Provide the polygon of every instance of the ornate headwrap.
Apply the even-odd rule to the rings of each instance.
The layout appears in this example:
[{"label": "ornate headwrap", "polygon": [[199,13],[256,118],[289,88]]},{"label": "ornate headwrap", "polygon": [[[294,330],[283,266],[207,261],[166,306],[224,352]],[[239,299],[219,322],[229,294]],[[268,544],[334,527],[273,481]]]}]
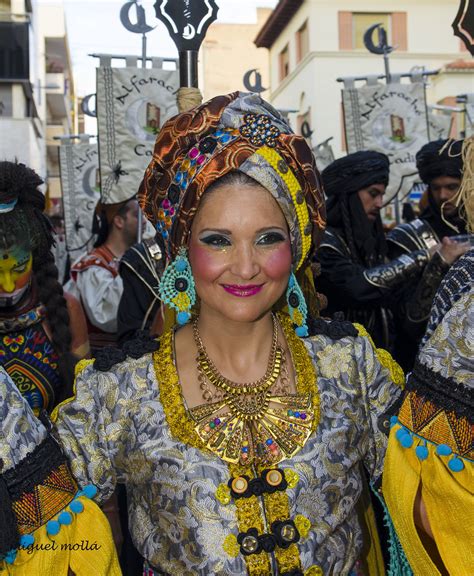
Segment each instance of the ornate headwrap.
[{"label": "ornate headwrap", "polygon": [[157,137],[153,157],[147,169],[139,191],[139,200],[145,213],[165,239],[170,257],[176,256],[179,248],[187,243],[192,223],[205,190],[218,179],[231,171],[241,171],[255,180],[269,191],[278,203],[284,214],[290,231],[294,269],[300,268],[310,253],[318,245],[325,223],[325,214],[322,188],[314,157],[304,138],[294,134],[282,116],[258,95],[238,92],[229,95],[216,97],[199,107],[170,119],[164,126]]},{"label": "ornate headwrap", "polygon": [[462,177],[463,166],[462,149],[463,140],[455,141],[450,141],[446,139],[440,139],[426,144],[416,153],[416,165],[421,179],[425,184],[429,184],[434,179],[441,176],[446,176],[458,178]]},{"label": "ornate headwrap", "polygon": [[382,184],[387,185],[389,180],[389,159],[385,154],[374,151],[359,151],[336,160],[324,169],[321,174],[325,192],[328,197],[335,196],[339,196],[343,194],[349,195],[375,184]]}]

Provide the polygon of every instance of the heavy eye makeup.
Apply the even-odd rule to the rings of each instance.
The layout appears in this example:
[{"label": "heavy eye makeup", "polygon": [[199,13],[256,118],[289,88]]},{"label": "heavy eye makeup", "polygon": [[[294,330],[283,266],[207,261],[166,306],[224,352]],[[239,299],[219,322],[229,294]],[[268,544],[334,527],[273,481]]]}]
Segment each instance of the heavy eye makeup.
[{"label": "heavy eye makeup", "polygon": [[227,236],[220,233],[211,232],[209,233],[203,234],[199,237],[199,241],[204,244],[208,246],[218,248],[222,248],[227,247],[231,245],[231,241]]},{"label": "heavy eye makeup", "polygon": [[287,235],[281,231],[277,229],[278,230],[268,230],[258,235],[256,243],[259,245],[270,246],[281,243],[286,241]]},{"label": "heavy eye makeup", "polygon": [[[278,229],[274,230],[266,230],[257,234],[255,244],[262,246],[270,246],[284,242],[287,238],[287,235],[282,231]],[[232,242],[229,236],[221,233],[213,232],[206,233],[199,236],[199,241],[205,245],[217,248],[223,248],[231,246]]]}]

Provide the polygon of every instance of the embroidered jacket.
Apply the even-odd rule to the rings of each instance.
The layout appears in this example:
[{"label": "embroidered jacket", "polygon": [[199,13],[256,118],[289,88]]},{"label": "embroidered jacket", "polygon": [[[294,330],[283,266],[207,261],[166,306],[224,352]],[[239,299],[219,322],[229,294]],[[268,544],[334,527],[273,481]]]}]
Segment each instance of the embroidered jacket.
[{"label": "embroidered jacket", "polygon": [[[320,422],[301,450],[277,466],[284,479],[274,491],[261,492],[266,482],[251,470],[244,471],[257,487],[243,498],[234,498],[228,487],[228,481],[243,472],[205,449],[196,437],[193,424],[184,405],[173,356],[173,334],[166,333],[157,352],[121,362],[104,373],[87,364],[77,379],[75,398],[65,402],[53,416],[72,470],[80,485],[92,483],[98,487],[100,501],[105,501],[113,492],[117,482],[125,482],[131,502],[129,507],[131,531],[138,549],[159,574],[234,576],[245,574],[305,574],[349,575],[360,557],[363,541],[356,509],[364,484],[363,464],[374,482],[381,474],[387,437],[378,421],[399,394],[399,389],[392,381],[389,370],[382,366],[367,338],[346,336],[335,340],[325,334],[311,337],[291,346],[297,372],[301,363],[316,370],[318,384],[312,388],[313,409],[320,412]],[[249,553],[243,542],[245,536],[256,537],[258,554]],[[304,371],[299,373],[298,388],[305,385]],[[5,402],[0,408],[0,414],[9,408]]]}]

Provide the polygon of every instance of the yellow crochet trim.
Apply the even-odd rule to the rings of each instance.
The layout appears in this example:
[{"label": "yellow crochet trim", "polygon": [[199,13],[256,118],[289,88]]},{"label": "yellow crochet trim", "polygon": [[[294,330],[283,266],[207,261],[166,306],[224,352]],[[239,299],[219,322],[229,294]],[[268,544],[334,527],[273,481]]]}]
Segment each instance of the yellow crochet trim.
[{"label": "yellow crochet trim", "polygon": [[215,493],[216,498],[222,505],[226,505],[230,503],[232,499],[231,496],[230,490],[227,484],[221,483],[218,487]]},{"label": "yellow crochet trim", "polygon": [[76,364],[75,369],[75,378],[76,378],[84,371],[86,367],[94,363],[95,359],[82,359]]},{"label": "yellow crochet trim", "polygon": [[297,515],[294,520],[295,525],[302,538],[306,538],[309,534],[311,527],[311,521],[306,517],[302,515]]},{"label": "yellow crochet trim", "polygon": [[298,483],[300,478],[298,473],[291,469],[285,469],[284,472],[285,478],[287,482],[289,488],[291,489],[295,488]]},{"label": "yellow crochet trim", "polygon": [[[261,513],[259,498],[253,495],[248,498],[240,498],[234,501],[236,507],[239,532],[246,532],[251,528],[256,528],[259,535],[263,534],[265,530],[263,519]],[[258,554],[254,554],[244,557],[246,563],[249,576],[266,576],[271,573],[271,568],[269,555],[263,551]],[[229,468],[233,478],[237,477],[248,471],[243,466],[230,464]]]},{"label": "yellow crochet trim", "polygon": [[296,374],[296,386],[299,394],[312,394],[312,403],[313,417],[312,428],[313,434],[319,424],[320,416],[320,404],[319,393],[317,385],[317,378],[314,366],[304,343],[295,333],[292,322],[288,315],[279,313],[278,317],[288,345]]},{"label": "yellow crochet trim", "polygon": [[76,380],[88,366],[94,363],[95,359],[82,359],[76,364],[75,369],[75,380],[73,386],[73,393],[71,397],[66,399],[55,407],[50,415],[50,419],[52,422],[56,422],[58,415],[59,410],[64,406],[75,400],[76,394]]},{"label": "yellow crochet trim", "polygon": [[153,353],[153,361],[157,380],[159,384],[160,392],[160,400],[163,406],[165,416],[171,432],[174,437],[184,443],[200,449],[207,452],[205,445],[195,431],[193,422],[187,414],[174,361],[172,344],[173,336],[173,329],[164,334],[160,339],[160,347],[157,351]]},{"label": "yellow crochet trim", "polygon": [[184,292],[179,292],[177,296],[176,297],[172,299],[172,301],[177,307],[180,311],[186,310],[186,309],[190,307],[190,299],[188,295]]},{"label": "yellow crochet trim", "polygon": [[319,566],[315,565],[314,565],[304,571],[304,576],[324,576],[323,570]]},{"label": "yellow crochet trim", "polygon": [[388,369],[392,380],[394,383],[403,389],[405,384],[405,376],[403,371],[399,364],[394,360],[389,352],[385,349],[376,347],[370,335],[362,324],[354,323],[354,325],[358,331],[359,335],[367,338],[372,346],[381,365]]},{"label": "yellow crochet trim", "polygon": [[235,558],[239,555],[240,551],[240,547],[238,543],[237,538],[234,534],[230,534],[224,539],[223,546],[224,551],[231,557]]},{"label": "yellow crochet trim", "polygon": [[[302,202],[298,204],[298,193],[302,194],[302,190],[297,180],[292,171],[281,156],[273,149],[267,146],[263,146],[255,152],[265,159],[268,164],[277,172],[286,185],[291,196],[295,210],[297,218],[302,241],[302,255],[296,267],[298,270],[304,261],[311,247],[311,234],[306,234],[305,230],[310,222],[309,212],[304,197]],[[282,162],[287,168],[284,173],[280,168]]]},{"label": "yellow crochet trim", "polygon": [[[289,499],[287,493],[278,491],[273,494],[264,493],[264,501],[268,524],[270,527],[274,521],[284,521],[290,519]],[[279,569],[279,573],[284,573],[296,569],[301,569],[301,564],[298,547],[294,542],[286,550],[277,546],[274,553]]]}]

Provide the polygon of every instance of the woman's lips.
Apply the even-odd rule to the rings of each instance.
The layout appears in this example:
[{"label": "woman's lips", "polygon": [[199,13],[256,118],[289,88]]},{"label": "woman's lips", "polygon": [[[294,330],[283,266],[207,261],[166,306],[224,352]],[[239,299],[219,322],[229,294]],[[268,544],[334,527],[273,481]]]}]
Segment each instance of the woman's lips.
[{"label": "woman's lips", "polygon": [[257,285],[231,285],[223,284],[222,286],[225,291],[235,296],[242,297],[249,297],[254,295],[261,291],[263,284]]}]

